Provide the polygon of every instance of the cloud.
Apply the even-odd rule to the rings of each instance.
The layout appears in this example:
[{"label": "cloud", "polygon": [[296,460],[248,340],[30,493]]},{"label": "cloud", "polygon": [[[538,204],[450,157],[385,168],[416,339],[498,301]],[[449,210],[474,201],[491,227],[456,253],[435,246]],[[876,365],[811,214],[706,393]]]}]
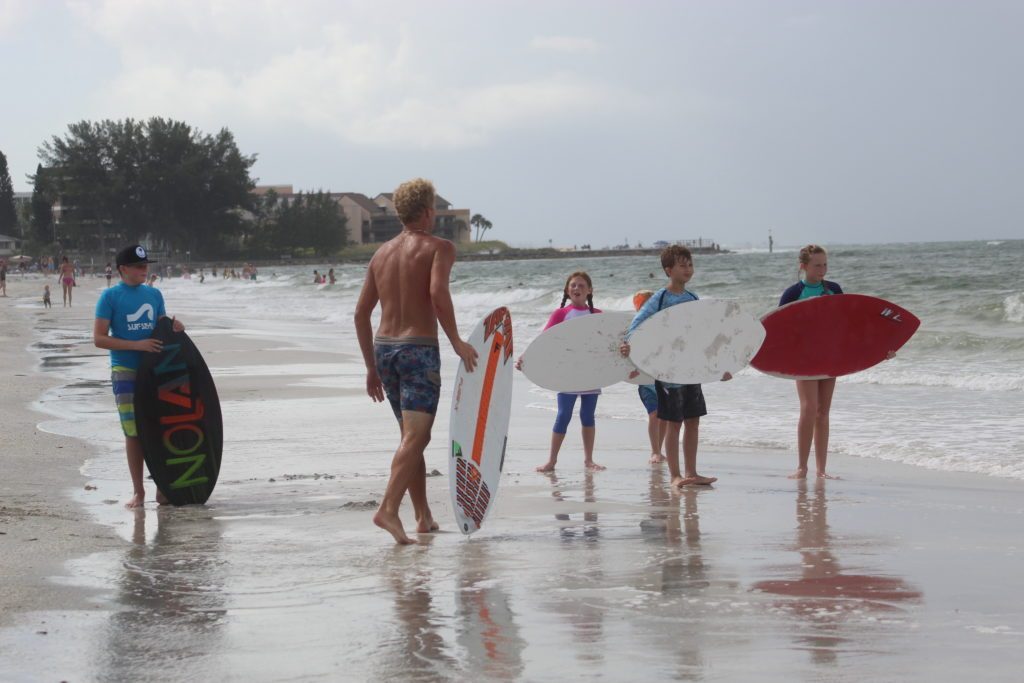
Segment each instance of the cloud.
[{"label": "cloud", "polygon": [[596,52],[600,49],[598,42],[590,38],[569,36],[536,36],[531,42],[531,47],[535,49],[575,54]]},{"label": "cloud", "polygon": [[32,11],[32,4],[25,0],[0,0],[0,35],[12,34],[28,17]]},{"label": "cloud", "polygon": [[83,22],[121,53],[122,68],[100,91],[104,117],[166,115],[216,127],[244,120],[271,126],[303,125],[355,144],[382,147],[457,148],[484,144],[507,131],[552,125],[587,115],[597,109],[611,110],[632,99],[612,87],[572,72],[504,70],[500,81],[476,82],[462,70],[449,68],[453,62],[476,63],[501,59],[501,55],[471,52],[457,41],[446,41],[447,61],[436,58],[438,38],[422,26],[422,18],[404,24],[374,15],[373,8],[355,4],[340,11],[326,3],[317,11],[291,12],[292,5],[242,3],[232,0],[215,3],[142,3],[109,0],[101,5],[77,4],[73,7]]}]

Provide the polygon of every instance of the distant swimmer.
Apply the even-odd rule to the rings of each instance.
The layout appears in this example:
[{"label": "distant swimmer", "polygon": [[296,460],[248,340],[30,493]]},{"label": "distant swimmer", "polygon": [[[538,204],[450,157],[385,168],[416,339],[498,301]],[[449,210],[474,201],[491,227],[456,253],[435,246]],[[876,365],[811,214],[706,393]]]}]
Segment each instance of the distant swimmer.
[{"label": "distant swimmer", "polygon": [[[379,247],[370,262],[354,315],[356,332],[367,372],[366,391],[376,403],[387,398],[400,426],[400,443],[393,457],[391,474],[380,506],[373,518],[374,524],[390,533],[398,544],[416,544],[406,533],[398,513],[407,489],[411,497],[419,534],[438,530],[427,501],[424,450],[429,442],[440,395],[440,358],[437,329],[439,324],[468,371],[473,371],[477,362],[476,349],[460,338],[449,288],[450,273],[456,255],[453,243],[434,236],[437,196],[432,184],[425,179],[415,179],[399,185],[392,198],[403,227],[399,235]],[[370,318],[379,301],[381,308],[380,322],[375,336]]]}]

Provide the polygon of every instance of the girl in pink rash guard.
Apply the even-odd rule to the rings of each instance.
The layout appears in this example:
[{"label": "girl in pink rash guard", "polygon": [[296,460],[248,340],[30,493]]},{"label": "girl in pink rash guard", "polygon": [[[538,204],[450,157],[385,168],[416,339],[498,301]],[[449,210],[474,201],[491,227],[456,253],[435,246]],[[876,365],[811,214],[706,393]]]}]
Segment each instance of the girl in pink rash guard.
[{"label": "girl in pink rash guard", "polygon": [[[605,470],[604,466],[598,464],[593,461],[593,452],[595,436],[595,412],[600,389],[576,393],[558,393],[557,398],[558,411],[552,434],[549,461],[543,465],[536,468],[538,472],[554,472],[558,454],[571,419],[577,398],[580,398],[580,417],[586,469],[594,471]],[[565,284],[561,306],[552,313],[544,329],[579,316],[600,313],[600,309],[593,308],[593,288],[590,276],[585,272],[579,271],[570,275]],[[521,358],[516,364],[517,369],[521,369]]]}]

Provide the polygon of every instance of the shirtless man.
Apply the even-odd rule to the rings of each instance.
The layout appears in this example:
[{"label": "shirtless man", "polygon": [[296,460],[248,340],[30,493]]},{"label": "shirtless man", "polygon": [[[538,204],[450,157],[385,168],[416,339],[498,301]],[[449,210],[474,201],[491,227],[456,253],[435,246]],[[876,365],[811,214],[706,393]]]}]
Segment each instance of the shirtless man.
[{"label": "shirtless man", "polygon": [[[478,353],[459,336],[449,285],[449,275],[456,256],[453,243],[432,235],[436,215],[434,186],[425,179],[415,179],[399,185],[392,198],[404,229],[398,236],[382,245],[372,258],[355,311],[355,328],[367,371],[366,390],[374,402],[389,401],[401,428],[400,444],[393,458],[390,478],[380,507],[373,518],[375,524],[389,532],[400,545],[418,542],[407,536],[398,514],[406,490],[410,492],[419,534],[438,530],[427,502],[424,451],[429,442],[440,393],[440,358],[438,344],[438,323],[469,372],[475,369]],[[374,338],[370,317],[379,300],[382,309],[379,327]]]}]

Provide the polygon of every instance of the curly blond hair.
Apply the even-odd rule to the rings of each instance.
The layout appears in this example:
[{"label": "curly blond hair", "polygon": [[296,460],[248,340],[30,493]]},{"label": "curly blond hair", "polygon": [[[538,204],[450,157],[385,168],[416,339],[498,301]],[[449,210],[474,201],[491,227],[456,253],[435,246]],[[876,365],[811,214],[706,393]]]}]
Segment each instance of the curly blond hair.
[{"label": "curly blond hair", "polygon": [[406,225],[420,218],[425,211],[434,207],[436,194],[433,184],[428,180],[421,178],[416,178],[401,184],[395,191],[393,197],[395,208],[402,223]]}]

